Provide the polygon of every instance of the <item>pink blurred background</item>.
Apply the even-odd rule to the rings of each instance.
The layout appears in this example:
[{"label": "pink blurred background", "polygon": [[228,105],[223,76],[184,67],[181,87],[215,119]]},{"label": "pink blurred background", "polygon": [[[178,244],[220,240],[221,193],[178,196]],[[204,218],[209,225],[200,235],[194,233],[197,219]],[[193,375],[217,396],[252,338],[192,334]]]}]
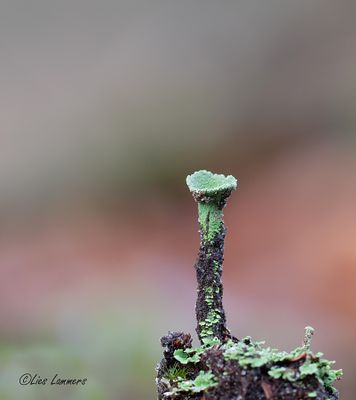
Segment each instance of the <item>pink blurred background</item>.
[{"label": "pink blurred background", "polygon": [[[300,345],[306,324],[317,328],[312,348],[337,361],[336,367],[344,369],[344,378],[338,385],[342,399],[351,399],[355,391],[356,349],[356,136],[355,102],[356,94],[356,27],[354,20],[356,5],[346,1],[277,1],[259,2],[199,1],[195,2],[87,1],[1,1],[0,24],[1,49],[0,72],[0,219],[0,399],[138,400],[155,398],[154,369],[161,356],[159,337],[171,330],[194,332],[195,274],[193,267],[199,243],[196,207],[185,185],[185,175],[202,168],[237,176],[240,188],[231,198],[224,216],[228,229],[224,270],[225,305],[229,327],[237,337],[249,335],[285,350]],[[23,372],[89,378],[85,387],[65,388],[19,386],[18,379]]]}]

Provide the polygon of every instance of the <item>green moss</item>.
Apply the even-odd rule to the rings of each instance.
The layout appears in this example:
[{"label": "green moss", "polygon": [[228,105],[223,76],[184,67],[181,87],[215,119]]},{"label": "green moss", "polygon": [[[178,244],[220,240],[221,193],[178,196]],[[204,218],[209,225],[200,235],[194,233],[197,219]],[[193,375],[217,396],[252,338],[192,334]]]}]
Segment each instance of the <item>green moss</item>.
[{"label": "green moss", "polygon": [[164,374],[164,378],[168,379],[170,381],[175,381],[179,379],[186,379],[188,373],[188,369],[186,367],[179,364],[176,364],[169,368],[168,368]]}]

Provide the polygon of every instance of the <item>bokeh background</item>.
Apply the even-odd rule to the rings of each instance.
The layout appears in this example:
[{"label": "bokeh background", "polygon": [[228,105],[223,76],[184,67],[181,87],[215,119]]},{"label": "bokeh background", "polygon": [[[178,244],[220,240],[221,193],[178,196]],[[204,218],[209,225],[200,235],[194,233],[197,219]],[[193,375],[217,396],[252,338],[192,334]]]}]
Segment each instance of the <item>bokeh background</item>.
[{"label": "bokeh background", "polygon": [[[225,305],[230,329],[238,336],[250,335],[287,351],[301,343],[305,324],[317,328],[312,348],[337,361],[336,367],[344,369],[345,377],[338,385],[342,399],[354,399],[356,362],[356,113],[356,43],[355,4],[349,1],[224,1],[62,0],[0,0],[0,188],[0,399],[137,400],[155,398],[155,366],[162,355],[158,339],[170,329],[194,332],[195,274],[193,267],[199,242],[195,205],[185,185],[185,176],[199,168],[238,176],[240,188],[231,198],[224,217],[228,227],[224,275]],[[50,378],[56,373],[64,377],[87,377],[88,383],[84,387],[66,388],[19,386],[18,377],[26,372]]]}]

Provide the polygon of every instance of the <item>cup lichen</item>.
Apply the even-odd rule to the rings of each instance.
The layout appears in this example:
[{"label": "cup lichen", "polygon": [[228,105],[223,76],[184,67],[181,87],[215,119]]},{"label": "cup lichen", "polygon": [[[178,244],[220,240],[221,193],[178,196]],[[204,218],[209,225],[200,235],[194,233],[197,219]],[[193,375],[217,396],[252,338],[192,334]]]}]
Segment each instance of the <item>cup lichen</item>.
[{"label": "cup lichen", "polygon": [[230,336],[225,325],[225,315],[222,303],[222,286],[221,279],[224,247],[225,229],[223,218],[223,209],[231,192],[237,188],[237,180],[231,175],[215,174],[205,170],[199,170],[186,178],[187,185],[198,205],[198,220],[200,227],[200,249],[196,266],[198,285],[198,297],[196,305],[197,323],[197,332],[200,339],[215,336],[221,340],[225,339]]},{"label": "cup lichen", "polygon": [[201,343],[199,347],[192,347],[192,336],[183,332],[169,332],[167,336],[161,337],[161,343],[164,348],[164,356],[157,370],[157,388],[159,400],[225,400],[240,399],[295,400],[299,399],[338,400],[338,393],[333,384],[342,376],[342,370],[333,369],[334,362],[324,359],[322,353],[313,353],[310,349],[314,328],[306,326],[302,345],[290,352],[281,351],[264,346],[264,342],[255,342],[249,337],[238,339],[230,334],[226,326],[226,320],[222,302],[223,288],[221,279],[224,249],[224,242],[226,230],[223,219],[223,209],[229,196],[237,187],[237,181],[232,175],[226,176],[203,170],[188,176],[186,182],[198,205],[198,219],[200,227],[200,245],[198,257],[195,266],[198,284],[196,305],[197,333]]}]

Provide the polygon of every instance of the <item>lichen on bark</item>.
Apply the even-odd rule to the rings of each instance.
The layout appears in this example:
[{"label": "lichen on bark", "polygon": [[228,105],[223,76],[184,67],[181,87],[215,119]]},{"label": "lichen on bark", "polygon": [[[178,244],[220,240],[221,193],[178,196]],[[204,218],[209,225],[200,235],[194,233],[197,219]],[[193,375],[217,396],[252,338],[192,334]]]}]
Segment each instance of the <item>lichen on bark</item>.
[{"label": "lichen on bark", "polygon": [[322,352],[314,354],[310,349],[314,328],[306,327],[302,345],[289,353],[263,346],[263,342],[255,342],[249,337],[240,340],[231,335],[226,326],[226,319],[222,301],[223,287],[221,278],[224,255],[224,242],[226,231],[223,219],[223,209],[229,196],[238,187],[235,177],[216,174],[203,170],[187,176],[187,184],[198,205],[198,220],[200,228],[200,244],[198,257],[195,266],[198,286],[197,291],[196,311],[197,325],[196,329],[201,345],[193,349],[191,335],[181,332],[172,332],[161,338],[161,343],[164,348],[164,356],[157,368],[157,377],[156,381],[159,400],[305,400],[311,399],[324,400],[338,400],[338,393],[332,384],[342,376],[342,370],[333,370],[333,363],[323,358]]}]

